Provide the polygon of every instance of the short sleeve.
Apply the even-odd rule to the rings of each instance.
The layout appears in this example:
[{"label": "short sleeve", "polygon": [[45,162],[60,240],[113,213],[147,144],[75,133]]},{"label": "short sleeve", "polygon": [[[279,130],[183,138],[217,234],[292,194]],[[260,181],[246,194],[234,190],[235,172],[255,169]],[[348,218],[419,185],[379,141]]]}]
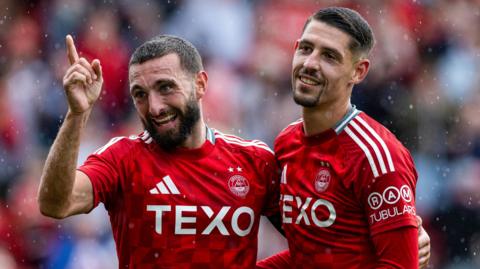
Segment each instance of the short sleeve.
[{"label": "short sleeve", "polygon": [[417,174],[413,165],[410,155],[403,157],[408,162],[396,162],[395,171],[384,174],[376,178],[368,180],[364,180],[360,191],[361,195],[360,198],[367,216],[370,229],[371,236],[375,235],[379,233],[404,227],[411,226],[417,227],[416,219],[415,198],[415,190],[417,179]]},{"label": "short sleeve", "polygon": [[104,146],[99,149],[89,156],[85,162],[78,169],[88,176],[92,184],[94,195],[94,208],[101,202],[104,203],[107,210],[111,207],[112,201],[115,194],[118,190],[120,185],[120,172],[122,164],[122,160],[121,157],[125,155],[121,149],[126,147],[121,145],[121,138],[113,138]]}]

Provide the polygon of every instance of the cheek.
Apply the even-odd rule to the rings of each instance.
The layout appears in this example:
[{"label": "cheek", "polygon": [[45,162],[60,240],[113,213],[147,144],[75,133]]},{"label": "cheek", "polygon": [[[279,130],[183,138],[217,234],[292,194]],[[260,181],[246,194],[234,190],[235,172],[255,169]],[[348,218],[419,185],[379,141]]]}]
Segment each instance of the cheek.
[{"label": "cheek", "polygon": [[292,61],[292,70],[294,70],[300,68],[303,64],[303,57],[299,56],[296,54],[294,54]]},{"label": "cheek", "polygon": [[346,74],[345,70],[341,70],[343,69],[330,65],[326,64],[322,66],[322,72],[324,76],[328,79],[330,83],[336,83],[340,81],[345,79],[348,75],[349,74]]},{"label": "cheek", "polygon": [[134,105],[137,112],[140,116],[140,117],[144,118],[146,115],[148,111],[148,106],[143,102],[134,102]]}]

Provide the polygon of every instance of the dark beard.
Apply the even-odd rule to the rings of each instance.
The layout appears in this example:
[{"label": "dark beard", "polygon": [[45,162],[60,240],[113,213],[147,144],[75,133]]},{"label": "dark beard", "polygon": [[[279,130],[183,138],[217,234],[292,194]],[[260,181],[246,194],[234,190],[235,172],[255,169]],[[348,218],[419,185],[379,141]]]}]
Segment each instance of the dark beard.
[{"label": "dark beard", "polygon": [[179,126],[178,130],[170,130],[162,134],[158,133],[154,126],[155,126],[150,117],[147,117],[146,121],[143,122],[145,128],[153,139],[163,150],[171,152],[176,148],[183,144],[188,137],[192,133],[194,125],[197,123],[200,118],[200,112],[198,104],[193,98],[193,96],[191,97],[186,106],[186,110],[184,114],[179,109],[174,109],[179,119]]},{"label": "dark beard", "polygon": [[301,98],[297,97],[295,93],[293,93],[293,97],[296,104],[301,106],[311,108],[309,107],[314,107],[318,104],[320,97],[321,93],[319,93],[316,97],[316,98],[309,99]]}]

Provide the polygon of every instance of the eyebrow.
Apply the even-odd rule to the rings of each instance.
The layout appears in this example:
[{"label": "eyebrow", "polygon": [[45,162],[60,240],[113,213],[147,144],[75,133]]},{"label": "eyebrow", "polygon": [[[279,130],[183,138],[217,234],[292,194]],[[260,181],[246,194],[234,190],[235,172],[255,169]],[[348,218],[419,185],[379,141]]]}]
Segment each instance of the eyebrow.
[{"label": "eyebrow", "polygon": [[299,40],[299,45],[309,45],[313,46],[313,43],[307,40],[303,39]]},{"label": "eyebrow", "polygon": [[[320,48],[324,51],[326,51],[335,55],[339,60],[343,60],[344,57],[343,56],[338,50],[332,47],[324,46],[323,46]],[[302,39],[300,40],[299,41],[299,45],[306,45],[315,46],[314,43],[306,39]]]},{"label": "eyebrow", "polygon": [[137,90],[142,90],[144,89],[140,86],[136,84],[134,85],[130,88],[130,93],[133,93]]},{"label": "eyebrow", "polygon": [[[153,88],[158,88],[167,85],[174,85],[175,83],[175,81],[171,79],[160,79],[154,82]],[[134,84],[130,89],[131,94],[137,90],[143,90],[144,88],[137,84]]]},{"label": "eyebrow", "polygon": [[175,83],[175,81],[171,79],[161,79],[157,80],[154,84],[154,88],[158,88],[166,85],[174,85]]},{"label": "eyebrow", "polygon": [[343,55],[337,50],[333,48],[328,47],[324,47],[326,48],[322,48],[326,51],[335,55],[336,58],[341,61],[342,59],[343,61]]}]

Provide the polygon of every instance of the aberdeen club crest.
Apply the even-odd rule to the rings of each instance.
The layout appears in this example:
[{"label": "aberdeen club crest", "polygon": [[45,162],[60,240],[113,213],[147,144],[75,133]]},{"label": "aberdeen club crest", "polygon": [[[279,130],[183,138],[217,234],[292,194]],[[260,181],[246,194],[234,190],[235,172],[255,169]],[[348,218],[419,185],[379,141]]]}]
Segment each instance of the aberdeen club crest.
[{"label": "aberdeen club crest", "polygon": [[244,177],[240,175],[233,175],[228,181],[228,186],[231,192],[237,196],[243,198],[248,194],[250,187],[248,180]]},{"label": "aberdeen club crest", "polygon": [[331,176],[330,172],[327,168],[323,168],[323,166],[318,172],[314,180],[314,186],[316,191],[320,193],[326,191],[329,185],[331,180]]}]

